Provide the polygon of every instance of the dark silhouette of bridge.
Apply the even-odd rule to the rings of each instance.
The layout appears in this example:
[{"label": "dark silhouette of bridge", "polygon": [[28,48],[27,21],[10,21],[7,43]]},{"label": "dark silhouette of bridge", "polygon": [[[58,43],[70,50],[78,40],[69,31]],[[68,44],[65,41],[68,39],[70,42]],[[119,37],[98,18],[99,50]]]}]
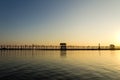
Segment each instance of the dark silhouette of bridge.
[{"label": "dark silhouette of bridge", "polygon": [[59,43],[61,44],[56,46],[54,45],[0,45],[0,50],[120,50],[120,46],[116,46],[112,44],[111,44],[108,46],[100,46],[100,44],[97,46],[76,46],[68,45],[65,43]]}]

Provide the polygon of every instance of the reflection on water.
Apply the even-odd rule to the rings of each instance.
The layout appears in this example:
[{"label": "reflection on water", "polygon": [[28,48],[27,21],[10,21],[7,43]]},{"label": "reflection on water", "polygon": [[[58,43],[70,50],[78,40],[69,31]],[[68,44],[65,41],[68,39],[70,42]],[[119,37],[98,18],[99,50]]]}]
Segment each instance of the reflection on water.
[{"label": "reflection on water", "polygon": [[61,50],[60,53],[61,51],[60,56],[62,57],[66,57],[66,50]]},{"label": "reflection on water", "polygon": [[120,76],[119,78],[120,72],[120,51],[89,51],[91,50],[87,51],[57,51],[33,50],[6,50],[4,51],[0,51],[0,80],[120,80]]}]

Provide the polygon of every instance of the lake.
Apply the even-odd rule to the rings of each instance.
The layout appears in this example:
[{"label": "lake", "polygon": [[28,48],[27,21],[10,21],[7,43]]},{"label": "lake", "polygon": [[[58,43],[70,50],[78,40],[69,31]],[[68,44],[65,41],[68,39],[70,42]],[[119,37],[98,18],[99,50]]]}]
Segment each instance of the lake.
[{"label": "lake", "polygon": [[0,80],[120,80],[120,51],[118,50],[81,50],[67,51],[43,50],[4,50],[6,51],[2,50],[0,52]]}]

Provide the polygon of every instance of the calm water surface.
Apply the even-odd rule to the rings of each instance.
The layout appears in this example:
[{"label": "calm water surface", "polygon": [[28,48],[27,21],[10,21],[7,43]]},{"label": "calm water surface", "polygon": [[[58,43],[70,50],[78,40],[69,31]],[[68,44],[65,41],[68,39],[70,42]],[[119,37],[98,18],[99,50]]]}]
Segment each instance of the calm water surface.
[{"label": "calm water surface", "polygon": [[0,51],[0,80],[120,80],[120,51],[86,51],[52,51],[28,50],[19,51],[21,50],[13,50],[9,51]]}]

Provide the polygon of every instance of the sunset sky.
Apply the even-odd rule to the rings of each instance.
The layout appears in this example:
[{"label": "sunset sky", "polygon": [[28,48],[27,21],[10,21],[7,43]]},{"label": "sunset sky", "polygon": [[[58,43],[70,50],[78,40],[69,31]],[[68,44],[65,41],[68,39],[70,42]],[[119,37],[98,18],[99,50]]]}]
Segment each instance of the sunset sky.
[{"label": "sunset sky", "polygon": [[70,45],[98,45],[98,43],[101,43],[101,45],[107,45],[111,44],[120,45],[120,0],[0,0],[0,44],[50,44],[59,45],[60,42],[65,42]]}]

